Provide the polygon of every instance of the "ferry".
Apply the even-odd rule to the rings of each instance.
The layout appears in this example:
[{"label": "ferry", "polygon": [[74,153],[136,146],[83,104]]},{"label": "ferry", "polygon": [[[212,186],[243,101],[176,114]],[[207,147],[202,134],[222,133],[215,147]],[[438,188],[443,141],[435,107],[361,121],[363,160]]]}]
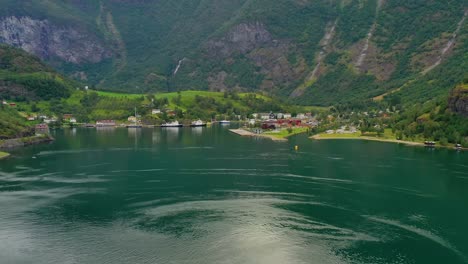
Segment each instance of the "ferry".
[{"label": "ferry", "polygon": [[181,124],[177,121],[173,121],[173,122],[166,123],[161,125],[161,127],[183,127],[183,124]]},{"label": "ferry", "polygon": [[207,126],[207,124],[203,122],[203,121],[199,119],[200,120],[194,121],[192,122],[190,126],[193,127],[203,127]]},{"label": "ferry", "polygon": [[425,141],[424,144],[426,147],[435,147],[436,143],[437,142],[431,141]]},{"label": "ferry", "polygon": [[219,124],[228,124],[232,123],[228,120],[223,120],[219,121]]}]

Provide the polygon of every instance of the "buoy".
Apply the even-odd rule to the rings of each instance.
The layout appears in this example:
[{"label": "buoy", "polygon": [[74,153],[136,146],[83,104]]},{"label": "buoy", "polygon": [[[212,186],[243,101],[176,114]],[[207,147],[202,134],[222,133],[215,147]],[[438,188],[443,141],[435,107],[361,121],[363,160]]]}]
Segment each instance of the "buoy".
[{"label": "buoy", "polygon": [[295,146],[295,151],[298,151],[299,149],[298,145]]}]

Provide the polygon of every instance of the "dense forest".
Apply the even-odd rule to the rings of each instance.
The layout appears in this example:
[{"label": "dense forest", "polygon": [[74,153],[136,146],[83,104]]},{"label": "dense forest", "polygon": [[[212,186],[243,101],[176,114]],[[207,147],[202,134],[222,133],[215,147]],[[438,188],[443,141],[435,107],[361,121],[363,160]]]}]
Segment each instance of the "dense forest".
[{"label": "dense forest", "polygon": [[58,98],[69,97],[73,82],[57,73],[53,69],[41,62],[39,58],[31,55],[22,50],[5,45],[0,45],[0,99],[9,100],[22,101]]}]

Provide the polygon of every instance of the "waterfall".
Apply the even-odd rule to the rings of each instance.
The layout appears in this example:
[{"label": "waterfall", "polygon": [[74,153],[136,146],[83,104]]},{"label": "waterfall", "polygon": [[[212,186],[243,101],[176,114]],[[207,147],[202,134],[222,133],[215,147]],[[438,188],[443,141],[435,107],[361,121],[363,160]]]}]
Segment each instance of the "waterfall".
[{"label": "waterfall", "polygon": [[321,44],[321,50],[317,56],[316,57],[316,62],[317,62],[312,72],[306,77],[305,82],[305,83],[300,86],[293,91],[290,96],[291,97],[297,97],[302,95],[307,87],[306,84],[316,79],[320,68],[322,63],[324,59],[328,53],[327,51],[332,40],[334,35],[338,20],[337,18],[334,23],[326,29],[324,36],[320,42]]},{"label": "waterfall", "polygon": [[370,39],[371,39],[373,35],[375,30],[376,24],[374,23],[371,28],[367,35],[364,46],[363,47],[361,51],[357,61],[355,65],[356,68],[360,68],[362,65],[367,55],[367,52],[369,48]]},{"label": "waterfall", "polygon": [[318,55],[317,58],[317,63],[314,69],[310,75],[306,80],[310,81],[314,80],[317,76],[318,71],[321,65],[324,58],[326,57],[327,53],[327,49],[333,37],[336,27],[338,19],[337,21],[336,19],[332,27],[327,31],[326,32],[324,37],[322,41],[322,49]]},{"label": "waterfall", "polygon": [[173,73],[174,77],[176,75],[180,68],[182,64],[185,59],[184,57],[183,59],[179,60],[178,64],[175,69]]},{"label": "waterfall", "polygon": [[383,4],[383,0],[378,0],[377,2],[375,19],[374,22],[369,31],[366,38],[365,43],[358,57],[358,59],[355,64],[355,67],[359,69],[362,65],[367,55],[369,47],[370,41],[375,31],[377,24],[377,17],[378,19],[379,12]]},{"label": "waterfall", "polygon": [[468,10],[466,10],[461,20],[458,22],[456,30],[453,32],[451,37],[444,47],[441,51],[436,62],[424,70],[423,70],[422,74],[425,74],[429,72],[441,64],[447,53],[454,45],[456,43],[456,39],[461,28],[468,15]]}]

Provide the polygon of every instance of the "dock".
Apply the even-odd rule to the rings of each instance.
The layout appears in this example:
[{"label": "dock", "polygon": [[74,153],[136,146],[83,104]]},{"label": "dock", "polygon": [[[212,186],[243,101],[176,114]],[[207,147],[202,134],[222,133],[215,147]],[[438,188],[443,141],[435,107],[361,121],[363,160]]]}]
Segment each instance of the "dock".
[{"label": "dock", "polygon": [[256,136],[256,134],[246,130],[242,129],[229,129],[230,132],[237,134],[241,136]]},{"label": "dock", "polygon": [[283,142],[288,140],[284,138],[281,138],[269,135],[259,134],[254,133],[243,129],[229,129],[229,131],[236,134],[241,136],[254,137],[259,137],[268,138],[274,141],[278,141]]}]

